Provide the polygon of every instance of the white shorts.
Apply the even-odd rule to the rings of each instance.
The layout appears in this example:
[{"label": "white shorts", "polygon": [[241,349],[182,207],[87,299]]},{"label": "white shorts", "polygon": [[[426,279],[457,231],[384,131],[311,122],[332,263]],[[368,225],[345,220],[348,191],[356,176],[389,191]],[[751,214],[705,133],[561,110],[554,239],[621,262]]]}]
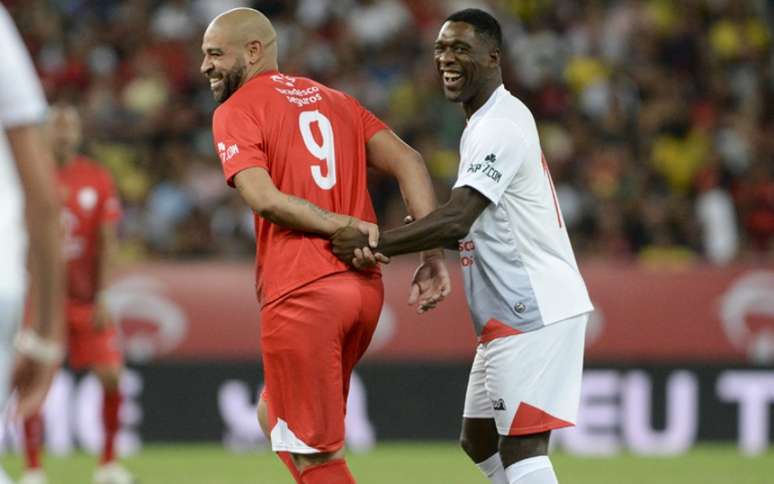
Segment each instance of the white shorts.
[{"label": "white shorts", "polygon": [[465,400],[463,418],[494,418],[499,434],[512,436],[534,434],[575,424],[579,404],[583,363],[585,332],[589,314],[583,314],[530,332],[498,338],[479,345],[471,370]]}]

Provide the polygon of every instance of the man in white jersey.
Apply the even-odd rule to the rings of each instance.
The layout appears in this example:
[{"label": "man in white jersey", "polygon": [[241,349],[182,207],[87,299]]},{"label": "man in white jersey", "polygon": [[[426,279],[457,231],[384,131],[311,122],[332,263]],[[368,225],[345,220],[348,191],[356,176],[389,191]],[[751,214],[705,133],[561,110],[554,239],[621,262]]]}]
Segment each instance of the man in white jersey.
[{"label": "man in white jersey", "polygon": [[[5,8],[0,4],[0,61],[4,74],[0,79],[0,345],[0,405],[5,405],[10,388],[15,388],[18,397],[16,411],[19,416],[26,417],[38,411],[63,354],[63,264],[60,254],[60,232],[58,198],[55,184],[53,159],[47,145],[43,140],[39,125],[45,118],[47,107],[42,90],[22,41]],[[27,266],[27,244],[29,240],[29,267],[33,286],[31,306],[32,316],[30,326],[16,335],[23,312]],[[11,482],[0,470],[0,483]],[[13,374],[15,338],[17,356]],[[27,230],[24,225],[26,216]]]},{"label": "man in white jersey", "polygon": [[[427,216],[407,226],[384,232],[376,250],[386,256],[452,245],[459,249],[466,293],[479,342],[471,371],[464,407],[461,441],[464,450],[494,484],[549,484],[558,482],[547,454],[550,430],[574,425],[580,396],[585,327],[592,306],[576,263],[545,159],[542,154],[534,118],[526,106],[503,87],[500,64],[502,38],[499,22],[482,10],[468,9],[451,15],[442,27],[434,47],[435,62],[443,83],[444,94],[451,102],[461,102],[468,121],[461,140],[459,175],[447,203]],[[335,254],[359,266],[375,262],[362,235],[346,230],[333,239]],[[432,308],[438,300],[428,300],[425,305]]]}]

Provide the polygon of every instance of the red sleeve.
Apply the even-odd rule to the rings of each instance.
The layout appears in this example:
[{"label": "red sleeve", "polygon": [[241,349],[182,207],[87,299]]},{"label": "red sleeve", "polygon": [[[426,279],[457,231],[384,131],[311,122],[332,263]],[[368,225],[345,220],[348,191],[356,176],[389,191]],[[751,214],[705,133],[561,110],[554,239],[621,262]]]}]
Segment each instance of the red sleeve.
[{"label": "red sleeve", "polygon": [[269,163],[264,148],[264,141],[260,127],[254,118],[243,111],[226,106],[222,106],[215,111],[213,118],[213,138],[216,150],[220,159],[226,181],[230,186],[234,187],[233,179],[236,174],[245,169],[255,167],[263,168],[269,170]]},{"label": "red sleeve", "polygon": [[111,176],[105,169],[103,172],[103,191],[102,206],[100,216],[100,221],[103,223],[109,223],[114,222],[120,219],[122,214],[121,205]]},{"label": "red sleeve", "polygon": [[361,105],[357,100],[353,98],[355,108],[358,112],[364,128],[366,143],[374,135],[378,132],[384,129],[388,129],[387,125],[372,113]]}]

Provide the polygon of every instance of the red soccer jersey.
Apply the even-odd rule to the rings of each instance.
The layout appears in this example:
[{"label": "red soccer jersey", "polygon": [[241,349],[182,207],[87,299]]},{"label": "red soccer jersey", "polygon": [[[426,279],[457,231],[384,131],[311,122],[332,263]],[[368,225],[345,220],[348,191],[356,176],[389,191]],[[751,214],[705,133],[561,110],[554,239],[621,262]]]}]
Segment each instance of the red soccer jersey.
[{"label": "red soccer jersey", "polygon": [[[260,74],[250,79],[216,110],[213,117],[214,142],[228,183],[233,186],[233,178],[240,170],[255,167],[266,169],[279,191],[307,200],[328,211],[349,215],[375,223],[375,215],[367,189],[366,168],[366,143],[376,133],[387,126],[351,97],[306,78],[287,76],[275,71]],[[349,269],[332,254],[329,240],[318,235],[287,229],[256,216],[255,220],[257,243],[256,282],[259,301],[265,304],[304,284],[329,274]]]},{"label": "red soccer jersey", "polygon": [[117,220],[121,214],[120,204],[116,195],[112,179],[108,171],[85,157],[79,156],[58,170],[58,180],[63,199],[62,206],[62,214],[65,236],[63,251],[67,264],[68,313],[72,313],[76,306],[92,306],[98,289],[99,259],[99,236],[102,225]]}]

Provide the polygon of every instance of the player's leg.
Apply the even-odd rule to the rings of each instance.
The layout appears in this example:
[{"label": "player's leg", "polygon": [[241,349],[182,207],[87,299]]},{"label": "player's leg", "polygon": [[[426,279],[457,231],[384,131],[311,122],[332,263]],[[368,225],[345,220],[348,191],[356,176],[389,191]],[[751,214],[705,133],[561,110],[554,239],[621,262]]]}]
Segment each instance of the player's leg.
[{"label": "player's leg", "polygon": [[548,455],[548,448],[550,431],[519,436],[502,436],[500,446],[500,452],[509,484],[554,484],[559,483]]},{"label": "player's leg", "polygon": [[[265,388],[261,393],[257,408],[257,414],[259,425],[271,447],[270,419]],[[301,477],[290,453],[285,451],[276,452],[276,454],[285,465],[297,483],[301,483]]]},{"label": "player's leg", "polygon": [[70,366],[76,369],[89,369],[100,382],[103,392],[102,413],[100,418],[104,434],[103,445],[99,465],[93,474],[93,483],[98,484],[130,484],[135,482],[132,474],[117,461],[116,440],[120,427],[120,411],[122,400],[120,381],[124,368],[123,355],[121,351],[117,327],[93,328],[90,317],[86,324],[71,326],[68,344]]},{"label": "player's leg", "polygon": [[[352,274],[348,274],[337,279],[341,285],[347,286],[346,293],[353,284],[357,291],[355,300],[359,302],[359,311],[355,319],[342,319],[343,338],[340,357],[341,365],[340,386],[343,405],[341,409],[345,414],[353,368],[367,350],[377,325],[383,303],[383,287],[381,279]],[[344,447],[335,452],[327,454],[295,455],[302,468],[302,484],[349,484],[355,482],[345,461]]]},{"label": "player's leg", "polygon": [[122,363],[113,358],[106,358],[106,361],[94,365],[91,370],[101,383],[103,390],[102,422],[104,433],[103,447],[99,466],[94,474],[94,484],[130,484],[136,482],[130,472],[117,461],[116,438],[120,429],[120,409],[122,401],[122,395],[120,389],[120,380],[124,369]]},{"label": "player's leg", "polygon": [[493,402],[497,402],[494,413],[498,431],[500,435],[499,452],[509,484],[556,484],[558,480],[548,455],[550,430],[574,425],[579,405],[585,332],[587,316],[583,315],[528,333],[496,339],[486,344],[486,370],[487,390]]},{"label": "player's leg", "polygon": [[123,369],[121,365],[110,364],[104,365],[96,365],[92,368],[93,374],[97,377],[101,384],[103,391],[102,424],[104,432],[104,437],[103,448],[100,461],[101,465],[116,461],[115,444],[116,437],[120,427],[119,412],[122,398],[119,385],[121,374]]},{"label": "player's leg", "polygon": [[493,404],[486,390],[485,354],[483,347],[479,346],[471,368],[465,399],[460,440],[461,447],[492,484],[507,484],[504,470],[498,450],[499,438],[498,431],[493,416]]},{"label": "player's leg", "polygon": [[26,418],[23,422],[24,452],[25,470],[20,479],[20,484],[42,484],[48,482],[42,467],[41,456],[41,451],[43,444],[43,420],[41,414],[39,413]]},{"label": "player's leg", "polygon": [[[358,285],[349,276],[335,275],[316,281],[294,291],[285,297],[264,307],[261,314],[261,335],[272,447],[275,452],[288,451],[292,453],[296,467],[301,471],[303,483],[326,482],[354,482],[345,462],[340,458],[344,443],[344,420],[345,404],[342,377],[342,339],[346,332],[344,328],[357,318],[360,306]],[[331,306],[337,308],[336,312],[330,311]]]}]

